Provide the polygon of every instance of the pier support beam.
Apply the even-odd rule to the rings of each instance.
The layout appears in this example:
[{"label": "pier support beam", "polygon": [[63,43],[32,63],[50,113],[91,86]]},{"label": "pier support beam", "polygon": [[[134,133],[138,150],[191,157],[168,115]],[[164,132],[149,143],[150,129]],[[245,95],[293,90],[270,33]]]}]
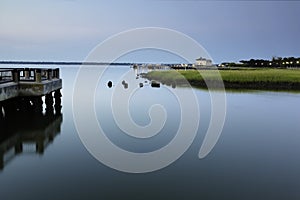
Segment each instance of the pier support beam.
[{"label": "pier support beam", "polygon": [[48,94],[46,94],[45,98],[46,110],[46,114],[53,114],[54,109],[53,108],[54,101],[53,99],[52,92]]},{"label": "pier support beam", "polygon": [[54,105],[56,114],[61,114],[61,107],[62,109],[61,100],[62,95],[60,91],[61,90],[57,90],[54,92],[55,106]]}]

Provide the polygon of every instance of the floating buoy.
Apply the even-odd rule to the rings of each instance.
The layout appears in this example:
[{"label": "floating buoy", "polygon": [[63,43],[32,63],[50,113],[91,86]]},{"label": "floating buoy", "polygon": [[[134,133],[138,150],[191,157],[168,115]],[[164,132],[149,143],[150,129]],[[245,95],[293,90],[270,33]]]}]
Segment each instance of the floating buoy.
[{"label": "floating buoy", "polygon": [[110,89],[112,86],[112,81],[109,81],[107,84],[107,85]]},{"label": "floating buoy", "polygon": [[160,83],[156,82],[157,81],[152,81],[151,83],[151,87],[161,88],[160,87]]},{"label": "floating buoy", "polygon": [[172,88],[176,88],[176,83],[174,81],[172,84]]},{"label": "floating buoy", "polygon": [[126,90],[128,87],[128,83],[124,82],[126,81],[124,80],[123,79],[122,84]]}]

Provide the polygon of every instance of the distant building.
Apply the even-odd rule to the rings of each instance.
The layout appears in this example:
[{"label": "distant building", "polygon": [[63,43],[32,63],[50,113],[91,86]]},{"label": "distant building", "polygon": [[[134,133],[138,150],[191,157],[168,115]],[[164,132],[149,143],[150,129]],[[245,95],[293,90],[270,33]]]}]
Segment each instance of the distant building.
[{"label": "distant building", "polygon": [[197,67],[204,66],[212,66],[212,60],[201,57],[197,59],[196,60],[195,66]]}]

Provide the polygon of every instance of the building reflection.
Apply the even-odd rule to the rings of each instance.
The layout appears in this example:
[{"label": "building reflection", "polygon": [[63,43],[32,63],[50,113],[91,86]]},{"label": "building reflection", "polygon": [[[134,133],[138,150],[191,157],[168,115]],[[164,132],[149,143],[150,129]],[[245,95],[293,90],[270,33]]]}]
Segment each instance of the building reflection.
[{"label": "building reflection", "polygon": [[4,117],[0,118],[0,125],[1,129],[0,140],[0,171],[11,161],[18,155],[21,155],[25,153],[43,154],[45,150],[48,146],[60,132],[61,125],[63,120],[63,115],[59,112],[54,113],[52,109],[44,114],[21,114],[9,117]]}]

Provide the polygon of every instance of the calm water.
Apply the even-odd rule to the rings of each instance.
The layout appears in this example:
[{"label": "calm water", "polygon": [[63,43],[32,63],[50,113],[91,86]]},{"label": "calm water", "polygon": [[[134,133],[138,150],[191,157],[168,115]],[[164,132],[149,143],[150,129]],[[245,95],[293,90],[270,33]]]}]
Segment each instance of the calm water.
[{"label": "calm water", "polygon": [[[97,161],[86,149],[78,136],[73,119],[72,98],[75,80],[78,68],[72,67],[63,67],[61,72],[63,80],[63,108],[61,116],[43,117],[35,118],[34,123],[29,119],[24,119],[24,123],[14,127],[2,124],[0,150],[11,144],[16,146],[3,154],[3,168],[0,172],[0,199],[102,199],[258,199],[300,199],[300,111],[299,107],[300,93],[254,92],[227,92],[227,115],[223,131],[216,145],[210,153],[203,159],[198,159],[198,153],[209,123],[211,107],[209,93],[204,90],[195,89],[201,113],[199,129],[196,137],[192,145],[184,155],[174,163],[163,169],[154,172],[143,174],[132,174],[120,172],[110,168]],[[131,96],[129,109],[131,117],[139,125],[144,126],[150,123],[148,111],[152,104],[162,104],[168,116],[163,129],[159,134],[149,139],[137,139],[122,133],[114,121],[110,105],[110,100],[117,83],[123,80],[122,76],[126,71],[134,75],[134,71],[128,67],[115,67],[106,72],[100,81],[95,94],[95,109],[98,121],[111,141],[126,150],[138,153],[153,151],[163,147],[174,137],[180,122],[180,108],[172,91],[185,92],[186,88],[178,88],[174,89],[166,86],[159,88],[152,88],[143,79],[136,79],[136,84],[143,81],[144,87],[138,90]],[[108,88],[106,84],[109,79],[114,83],[113,88]],[[19,141],[23,141],[23,151],[18,151]],[[82,97],[82,110],[86,109]]]}]

